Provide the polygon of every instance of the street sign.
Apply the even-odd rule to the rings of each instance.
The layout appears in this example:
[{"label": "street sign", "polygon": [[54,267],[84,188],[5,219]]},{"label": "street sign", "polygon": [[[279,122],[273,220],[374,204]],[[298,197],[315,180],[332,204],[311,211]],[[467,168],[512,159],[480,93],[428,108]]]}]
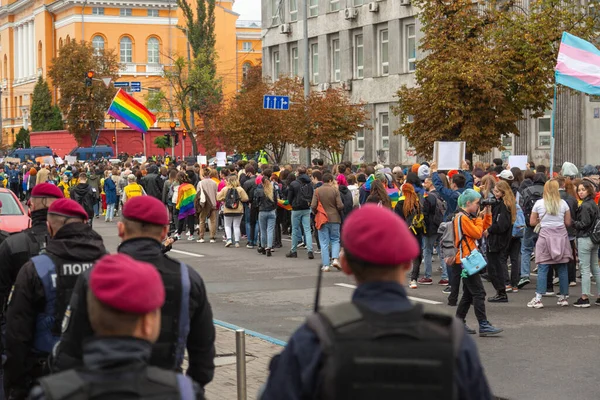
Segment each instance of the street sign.
[{"label": "street sign", "polygon": [[114,85],[114,87],[119,88],[128,88],[130,84],[129,82],[116,82],[115,80]]},{"label": "street sign", "polygon": [[141,82],[132,81],[131,84],[131,92],[141,92],[142,89]]},{"label": "street sign", "polygon": [[282,110],[289,110],[290,101],[289,100],[289,96],[279,96],[265,95],[263,99],[263,109]]}]

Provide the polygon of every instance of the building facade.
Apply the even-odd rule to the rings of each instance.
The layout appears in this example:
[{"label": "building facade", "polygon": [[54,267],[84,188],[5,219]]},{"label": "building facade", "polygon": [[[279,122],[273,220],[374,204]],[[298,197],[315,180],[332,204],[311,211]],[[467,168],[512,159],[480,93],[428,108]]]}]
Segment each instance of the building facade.
[{"label": "building facade", "polygon": [[252,67],[260,65],[262,58],[261,21],[253,21],[239,20],[236,24],[236,39],[237,43],[236,47],[237,55],[237,74],[236,89],[240,90],[248,70]]}]

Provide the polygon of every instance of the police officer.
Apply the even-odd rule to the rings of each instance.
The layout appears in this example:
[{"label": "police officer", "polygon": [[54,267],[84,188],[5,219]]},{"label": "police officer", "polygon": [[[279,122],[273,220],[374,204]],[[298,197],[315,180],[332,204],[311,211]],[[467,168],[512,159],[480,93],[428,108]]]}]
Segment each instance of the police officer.
[{"label": "police officer", "polygon": [[404,286],[408,283],[406,275],[414,258],[419,256],[419,245],[405,223],[390,210],[374,205],[365,205],[348,217],[342,232],[343,253],[340,257],[340,263],[345,274],[354,275],[358,285],[350,302],[324,309],[312,315],[293,335],[283,352],[271,361],[269,377],[261,400],[312,399],[471,399],[484,400],[491,399],[490,390],[474,343],[465,333],[463,323],[452,316],[429,310],[408,300]]},{"label": "police officer", "polygon": [[153,344],[159,339],[161,320],[160,310],[165,302],[165,291],[159,272],[150,264],[137,261],[123,254],[105,256],[97,262],[89,277],[89,290],[87,294],[87,311],[95,336],[83,344],[84,366],[76,370],[70,370],[40,379],[40,385],[32,390],[29,398],[33,400],[103,399],[109,398],[130,399],[202,399],[201,388],[189,378],[174,372],[149,366]]},{"label": "police officer", "polygon": [[[184,352],[187,346],[189,362],[187,374],[203,387],[212,380],[214,373],[214,346],[215,334],[210,303],[207,298],[204,282],[197,272],[190,267],[162,253],[162,243],[168,232],[169,219],[165,205],[159,200],[150,196],[139,196],[129,200],[123,207],[122,221],[118,223],[118,232],[123,241],[117,251],[128,255],[137,260],[153,264],[162,276],[166,291],[166,301],[162,308],[161,333],[153,348],[150,364],[158,367],[177,371],[181,371]],[[54,372],[79,366],[82,361],[82,344],[93,332],[88,319],[86,303],[86,296],[90,272],[86,272],[77,284],[70,305],[70,320],[63,322],[64,332],[54,354],[52,362]]]},{"label": "police officer", "polygon": [[47,223],[50,237],[45,253],[34,257],[20,269],[7,307],[6,337],[5,389],[12,399],[25,398],[35,379],[43,375],[47,370],[46,361],[52,349],[59,339],[61,331],[60,325],[67,309],[73,289],[78,278],[83,272],[91,267],[95,261],[107,253],[101,236],[85,223],[88,215],[81,205],[71,199],[61,199],[52,203],[48,210]]}]

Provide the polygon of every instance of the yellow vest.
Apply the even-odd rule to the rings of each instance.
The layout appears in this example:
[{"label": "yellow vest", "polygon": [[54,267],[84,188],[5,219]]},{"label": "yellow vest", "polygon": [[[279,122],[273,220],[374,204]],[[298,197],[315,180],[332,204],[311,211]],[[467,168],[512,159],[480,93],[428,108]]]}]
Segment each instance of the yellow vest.
[{"label": "yellow vest", "polygon": [[62,189],[64,194],[64,197],[68,199],[70,198],[70,192],[69,190],[70,188],[67,182],[62,181],[56,186]]},{"label": "yellow vest", "polygon": [[143,195],[143,190],[142,186],[136,183],[129,183],[124,189],[125,194],[126,198],[126,201],[134,197],[141,196]]}]

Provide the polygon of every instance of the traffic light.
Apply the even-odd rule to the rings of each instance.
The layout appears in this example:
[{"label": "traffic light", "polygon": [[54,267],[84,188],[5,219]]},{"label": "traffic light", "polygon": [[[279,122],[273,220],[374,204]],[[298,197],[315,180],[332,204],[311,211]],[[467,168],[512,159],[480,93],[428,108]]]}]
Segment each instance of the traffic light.
[{"label": "traffic light", "polygon": [[187,136],[187,130],[185,129],[183,129],[182,134],[182,138],[185,140]]},{"label": "traffic light", "polygon": [[112,138],[112,143],[115,144],[116,144],[116,138],[114,135]]},{"label": "traffic light", "polygon": [[174,139],[174,143],[176,146],[179,142],[179,137],[177,133],[175,133]]},{"label": "traffic light", "polygon": [[85,86],[87,87],[91,87],[92,85],[92,81],[94,76],[94,72],[92,71],[88,71],[86,75],[85,82]]}]

